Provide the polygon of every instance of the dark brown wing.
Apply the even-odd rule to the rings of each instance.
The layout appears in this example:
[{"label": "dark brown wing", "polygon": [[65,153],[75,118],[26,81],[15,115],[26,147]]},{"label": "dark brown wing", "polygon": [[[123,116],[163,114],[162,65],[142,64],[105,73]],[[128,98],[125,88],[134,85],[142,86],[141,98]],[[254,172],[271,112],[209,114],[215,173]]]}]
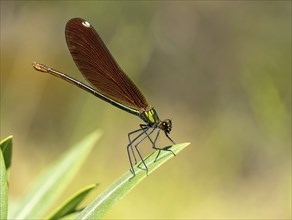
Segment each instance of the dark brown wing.
[{"label": "dark brown wing", "polygon": [[136,86],[123,71],[116,62],[105,45],[102,40],[93,27],[86,20],[79,18],[73,18],[67,22],[65,32],[67,44],[73,58],[78,68],[88,82],[95,87],[96,90],[102,94],[122,104],[138,110],[145,109],[147,108],[148,104],[144,96]]}]

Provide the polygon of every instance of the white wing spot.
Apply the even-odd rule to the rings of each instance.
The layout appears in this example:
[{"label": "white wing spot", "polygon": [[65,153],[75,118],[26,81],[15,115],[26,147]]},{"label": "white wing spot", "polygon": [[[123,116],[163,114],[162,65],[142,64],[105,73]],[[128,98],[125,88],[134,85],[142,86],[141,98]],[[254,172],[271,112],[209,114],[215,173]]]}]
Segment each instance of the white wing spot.
[{"label": "white wing spot", "polygon": [[90,27],[90,23],[88,21],[84,21],[83,20],[82,25],[86,27]]}]

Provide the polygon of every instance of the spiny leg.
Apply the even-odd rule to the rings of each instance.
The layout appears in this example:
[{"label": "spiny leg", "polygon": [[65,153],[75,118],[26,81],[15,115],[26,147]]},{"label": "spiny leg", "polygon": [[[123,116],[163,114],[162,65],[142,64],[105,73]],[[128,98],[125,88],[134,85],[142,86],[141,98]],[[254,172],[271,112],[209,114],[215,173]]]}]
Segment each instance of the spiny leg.
[{"label": "spiny leg", "polygon": [[[160,148],[156,147],[156,143],[158,139],[160,132],[161,129],[159,129],[155,138],[154,141],[150,138],[150,134],[153,133],[153,131],[156,129],[153,129],[151,133],[149,134],[144,130],[142,130],[146,133],[145,134],[148,138],[152,144],[152,148],[156,150],[160,150],[159,151],[154,161],[155,162],[159,156],[161,151],[162,150],[171,152],[175,157],[176,155],[171,149],[165,148]],[[174,144],[176,143],[170,138],[166,132],[165,133],[165,134],[170,141]],[[139,126],[143,129],[144,126],[148,126],[143,124],[142,124]]]},{"label": "spiny leg", "polygon": [[[160,148],[156,147],[156,143],[158,139],[160,132],[161,129],[159,129],[155,138],[153,143],[152,148],[156,150],[160,150],[159,151],[154,161],[155,162],[156,162],[160,154],[161,150],[171,152],[175,157],[176,155],[171,149],[165,148]],[[166,135],[172,142],[173,143],[175,144],[171,138],[170,138],[166,132],[165,133]]]},{"label": "spiny leg", "polygon": [[[140,129],[136,130],[132,132],[129,133],[128,136],[130,142],[129,143],[127,146],[127,150],[128,156],[130,163],[131,167],[130,170],[133,175],[132,179],[135,175],[135,171],[134,173],[133,165],[130,153],[129,148],[131,148],[132,153],[135,160],[135,163],[137,163],[137,161],[134,153],[133,150],[132,144],[140,137],[144,134],[144,131],[142,132],[136,137],[132,140],[130,139],[130,135],[131,135],[139,131],[143,130],[144,129]],[[146,128],[147,131],[150,128]]]},{"label": "spiny leg", "polygon": [[166,137],[174,144],[176,143],[169,137],[168,133],[165,132]]},{"label": "spiny leg", "polygon": [[132,143],[138,139],[143,133],[143,132],[132,140],[131,140],[130,136],[133,135],[133,134],[148,128],[145,124],[143,128],[142,125],[140,125],[141,129],[138,129],[129,133],[128,134],[128,139],[129,143],[128,147],[130,145],[133,157],[134,157],[135,163],[136,164],[137,162],[136,157],[133,150]]},{"label": "spiny leg", "polygon": [[[166,137],[174,144],[176,143],[169,137],[169,136],[167,132],[165,132]],[[170,149],[165,149],[163,150],[169,151],[175,156],[177,155]]]},{"label": "spiny leg", "polygon": [[[148,168],[141,154],[138,149],[138,145],[145,139],[147,139],[145,138],[149,136],[147,135],[150,135],[155,131],[156,127],[154,127],[152,131],[148,134],[146,133],[148,129],[149,131],[150,127],[149,127],[145,130],[143,130],[143,135],[145,132],[146,136],[144,137],[135,144],[134,146],[141,160],[141,161],[143,164],[146,170],[146,175],[148,175]],[[135,174],[134,175],[135,177]]]},{"label": "spiny leg", "polygon": [[[150,137],[150,133],[149,136],[145,130],[144,132],[145,134],[148,138],[152,144],[153,145],[154,144],[151,138]],[[144,124],[140,124],[140,126],[143,130],[143,127],[147,126],[148,128],[148,126]],[[153,132],[152,130],[151,134]],[[155,130],[155,129],[154,128],[154,130]]]}]

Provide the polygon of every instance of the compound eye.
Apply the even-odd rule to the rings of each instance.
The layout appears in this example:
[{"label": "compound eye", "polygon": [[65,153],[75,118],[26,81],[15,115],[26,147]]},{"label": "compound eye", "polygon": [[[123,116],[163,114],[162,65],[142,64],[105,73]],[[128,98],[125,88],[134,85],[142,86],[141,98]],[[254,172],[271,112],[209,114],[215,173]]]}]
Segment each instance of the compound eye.
[{"label": "compound eye", "polygon": [[169,133],[170,132],[172,128],[172,124],[170,120],[168,119],[166,120],[161,123],[161,127],[165,132]]}]

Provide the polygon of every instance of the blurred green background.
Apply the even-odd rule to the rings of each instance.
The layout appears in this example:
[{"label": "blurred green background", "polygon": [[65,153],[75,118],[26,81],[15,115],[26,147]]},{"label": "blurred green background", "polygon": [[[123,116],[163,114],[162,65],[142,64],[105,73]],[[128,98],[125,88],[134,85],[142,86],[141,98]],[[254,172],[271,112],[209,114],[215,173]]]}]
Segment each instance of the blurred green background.
[{"label": "blurred green background", "polygon": [[[107,218],[142,219],[160,218],[183,219],[291,219],[291,15],[291,1],[177,1],[161,2],[143,1],[139,2],[127,1],[96,2],[92,1],[1,1],[1,140],[12,133],[14,137],[14,154],[10,186],[10,200],[15,201],[24,194],[41,171],[72,145],[90,132],[98,128],[104,131],[104,135],[78,176],[64,196],[70,195],[81,187],[90,183],[101,183],[94,197],[130,167],[126,151],[127,133],[138,128],[140,119],[124,112],[61,80],[35,71],[30,64],[35,60],[64,72],[84,82],[71,57],[65,41],[64,28],[69,18],[80,17],[88,20],[99,33],[122,68],[141,89],[149,101],[157,110],[161,119],[171,118],[173,122],[172,138],[178,143],[191,141],[191,146],[150,176],[107,214]],[[141,146],[144,155],[152,151],[149,142]],[[160,145],[169,144],[162,134]]]}]

